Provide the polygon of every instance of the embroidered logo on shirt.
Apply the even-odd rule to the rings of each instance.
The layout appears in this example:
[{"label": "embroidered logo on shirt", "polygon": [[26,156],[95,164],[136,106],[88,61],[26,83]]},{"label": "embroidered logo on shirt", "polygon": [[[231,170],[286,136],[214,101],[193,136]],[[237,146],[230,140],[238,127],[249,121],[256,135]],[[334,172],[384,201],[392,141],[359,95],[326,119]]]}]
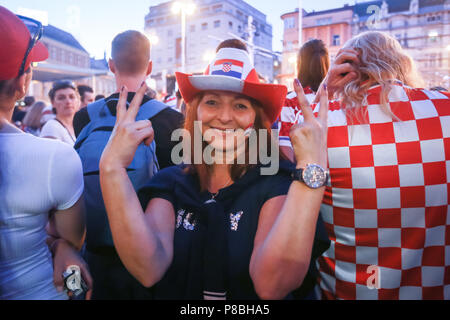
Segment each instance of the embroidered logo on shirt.
[{"label": "embroidered logo on shirt", "polygon": [[243,211],[241,211],[235,214],[230,213],[230,218],[231,230],[233,231],[237,231],[239,223],[240,220],[243,214]]},{"label": "embroidered logo on shirt", "polygon": [[181,225],[183,221],[183,216],[185,212],[186,211],[182,209],[177,212],[177,216],[176,229],[178,229]]},{"label": "embroidered logo on shirt", "polygon": [[185,217],[183,221],[183,226],[186,230],[193,231],[196,225],[196,221],[192,221],[192,219],[193,213],[188,213]]}]

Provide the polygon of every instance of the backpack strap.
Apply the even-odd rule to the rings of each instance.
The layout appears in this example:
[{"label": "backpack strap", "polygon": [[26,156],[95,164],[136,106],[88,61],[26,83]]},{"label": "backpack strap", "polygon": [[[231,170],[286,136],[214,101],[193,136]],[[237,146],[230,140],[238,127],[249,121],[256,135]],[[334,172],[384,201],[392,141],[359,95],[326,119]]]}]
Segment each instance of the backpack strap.
[{"label": "backpack strap", "polygon": [[[146,120],[150,119],[154,117],[162,111],[170,107],[166,105],[158,101],[159,100],[152,99],[146,103],[141,106],[138,112],[138,114],[136,118],[136,121],[142,120]],[[153,152],[153,162],[155,166],[153,169],[154,172],[159,171],[159,163],[157,159],[156,154],[157,153]],[[156,142],[154,141],[151,143],[155,146],[152,148],[155,148]]]},{"label": "backpack strap", "polygon": [[90,120],[93,121],[102,116],[105,111],[107,112],[106,115],[110,115],[110,113],[105,99],[102,99],[88,105],[87,110]]},{"label": "backpack strap", "polygon": [[162,111],[170,107],[155,99],[152,99],[146,103],[141,106],[138,112],[138,114],[136,118],[137,121],[151,119]]},{"label": "backpack strap", "polygon": [[81,145],[86,139],[95,127],[95,123],[103,114],[112,116],[111,115],[107,106],[105,99],[102,99],[88,105],[86,108],[90,120],[88,124],[83,128],[78,136],[73,149],[78,150],[81,146]]},{"label": "backpack strap", "polygon": [[[90,104],[87,108],[88,114],[91,122],[83,128],[76,141],[74,148],[78,150],[89,135],[94,131],[108,131],[112,132],[117,117],[112,116],[105,99],[103,99]],[[136,119],[137,121],[151,119],[162,111],[170,107],[158,101],[153,99],[140,106]]]}]

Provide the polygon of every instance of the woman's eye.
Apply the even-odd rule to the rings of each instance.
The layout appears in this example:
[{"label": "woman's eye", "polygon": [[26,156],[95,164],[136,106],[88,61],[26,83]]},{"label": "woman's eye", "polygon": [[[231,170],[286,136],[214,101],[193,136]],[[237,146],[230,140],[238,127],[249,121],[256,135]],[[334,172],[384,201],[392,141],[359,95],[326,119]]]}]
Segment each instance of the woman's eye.
[{"label": "woman's eye", "polygon": [[237,108],[242,110],[247,109],[249,108],[244,104],[237,104],[236,106]]},{"label": "woman's eye", "polygon": [[207,99],[206,104],[211,105],[215,105],[218,103],[214,100],[208,100]]}]

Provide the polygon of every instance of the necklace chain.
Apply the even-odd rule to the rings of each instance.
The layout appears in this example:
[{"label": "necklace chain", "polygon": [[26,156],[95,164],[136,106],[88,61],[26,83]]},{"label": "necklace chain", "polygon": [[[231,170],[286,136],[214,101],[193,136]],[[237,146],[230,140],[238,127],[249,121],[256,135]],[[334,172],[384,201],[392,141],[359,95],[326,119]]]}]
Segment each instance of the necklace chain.
[{"label": "necklace chain", "polygon": [[228,184],[232,181],[231,176],[228,181],[220,188],[219,189],[216,193],[211,193],[211,199],[215,199],[219,194],[221,189],[222,189],[228,186]]}]

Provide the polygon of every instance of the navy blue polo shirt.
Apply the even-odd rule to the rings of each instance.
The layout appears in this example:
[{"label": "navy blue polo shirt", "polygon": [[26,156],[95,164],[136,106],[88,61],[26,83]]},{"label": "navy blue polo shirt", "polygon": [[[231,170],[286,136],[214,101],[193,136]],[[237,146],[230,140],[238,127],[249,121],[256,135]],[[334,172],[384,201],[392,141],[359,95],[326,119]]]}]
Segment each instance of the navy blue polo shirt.
[{"label": "navy blue polo shirt", "polygon": [[[202,279],[205,273],[215,271],[205,270],[202,255],[205,238],[198,240],[198,233],[205,233],[205,226],[199,221],[198,214],[203,204],[212,198],[212,194],[208,192],[199,192],[200,188],[197,176],[188,172],[185,166],[177,166],[164,169],[154,176],[148,185],[139,192],[139,196],[144,209],[152,198],[161,198],[171,202],[175,210],[174,254],[172,263],[162,280],[153,287],[155,299],[203,299],[202,286]],[[258,299],[249,272],[250,261],[261,209],[267,200],[279,196],[286,195],[292,182],[291,173],[295,166],[289,162],[281,161],[278,174],[269,176],[260,174],[261,167],[257,166],[249,170],[238,180],[233,184],[219,191],[214,200],[220,205],[221,211],[216,214],[224,214],[223,227],[226,234],[226,244],[223,248],[225,260],[220,262],[225,265],[226,293],[226,299]],[[317,257],[328,247],[318,246],[322,249],[313,251],[313,258]],[[217,259],[223,259],[222,255],[218,255]]]}]

